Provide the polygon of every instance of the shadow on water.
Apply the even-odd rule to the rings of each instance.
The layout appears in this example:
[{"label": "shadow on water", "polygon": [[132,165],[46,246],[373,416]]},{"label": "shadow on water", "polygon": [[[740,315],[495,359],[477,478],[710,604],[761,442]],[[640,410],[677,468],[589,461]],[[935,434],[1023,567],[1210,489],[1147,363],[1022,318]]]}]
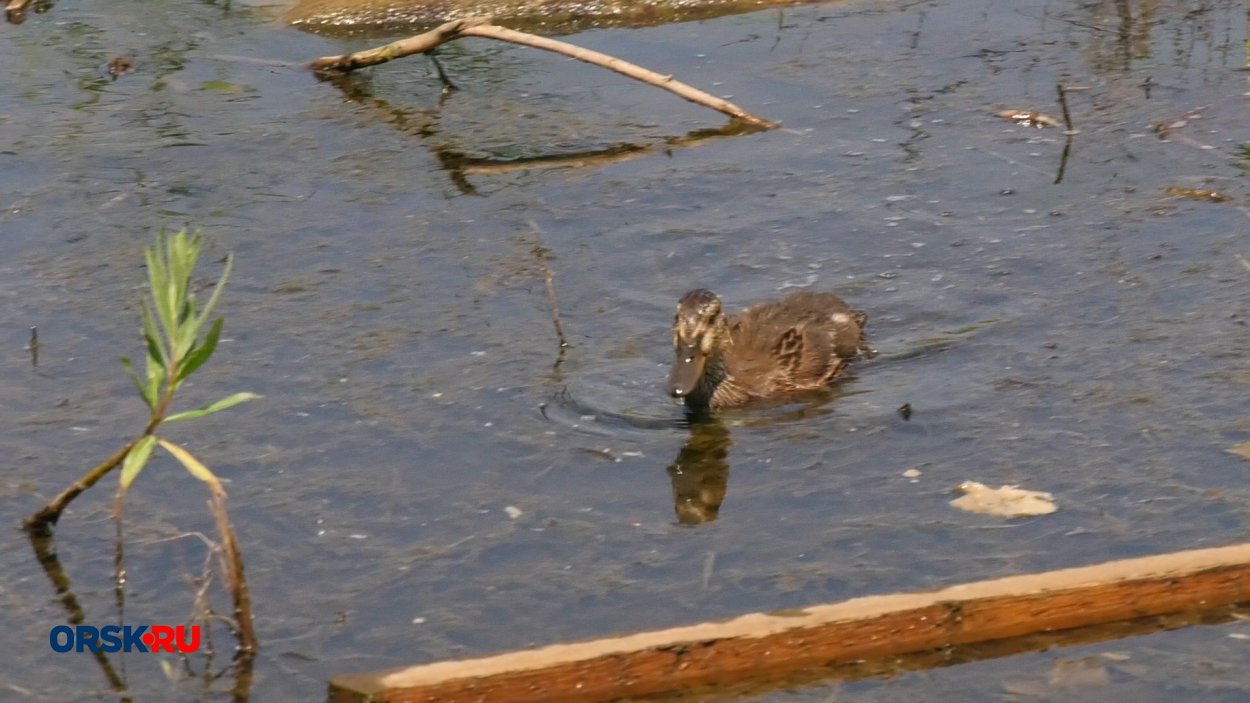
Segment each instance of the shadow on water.
[{"label": "shadow on water", "polygon": [[[648,156],[661,155],[672,156],[674,150],[704,146],[722,139],[757,133],[765,128],[732,119],[721,127],[696,129],[679,136],[668,137],[648,143],[620,142],[589,149],[508,157],[490,157],[474,156],[439,142],[441,109],[458,89],[449,81],[440,62],[431,56],[429,60],[443,84],[436,106],[424,109],[395,105],[385,99],[376,97],[368,76],[357,73],[340,73],[320,74],[317,78],[335,86],[349,102],[366,105],[381,123],[389,125],[400,133],[416,136],[425,142],[452,184],[464,195],[479,195],[478,190],[469,179],[470,176],[499,176],[518,171],[565,168],[580,169],[600,168]],[[533,146],[527,150],[541,152],[545,147]]]},{"label": "shadow on water", "polygon": [[[204,638],[202,670],[196,671],[190,657],[181,654],[181,676],[188,680],[200,680],[207,691],[219,680],[228,677],[232,680],[228,690],[229,699],[235,703],[247,703],[251,698],[255,657],[238,651],[231,663],[220,671],[213,671],[215,652],[211,634]],[[57,553],[55,535],[36,531],[28,531],[27,535],[37,562],[53,587],[57,597],[67,614],[67,623],[73,627],[91,622],[100,622],[101,618],[88,618],[85,607],[74,591],[72,582]],[[102,648],[87,645],[86,649],[102,674],[108,687],[122,703],[129,703],[139,699],[130,691],[123,654],[119,654],[118,667]],[[115,592],[116,622],[125,623],[122,586],[116,586]],[[214,616],[207,612],[200,627],[211,630]],[[76,644],[78,653],[82,651],[82,640]],[[207,588],[211,579],[206,577],[203,587]]]}]

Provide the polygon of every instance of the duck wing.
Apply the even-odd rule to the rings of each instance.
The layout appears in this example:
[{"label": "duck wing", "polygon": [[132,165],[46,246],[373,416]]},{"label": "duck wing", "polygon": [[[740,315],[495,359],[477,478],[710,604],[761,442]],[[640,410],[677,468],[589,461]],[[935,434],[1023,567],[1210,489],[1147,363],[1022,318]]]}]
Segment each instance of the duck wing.
[{"label": "duck wing", "polygon": [[764,396],[787,391],[816,388],[827,385],[843,367],[846,361],[864,353],[867,348],[862,326],[866,316],[849,308],[844,301],[830,293],[801,292],[781,300],[747,309],[733,319],[730,326],[732,343],[727,360],[730,374],[736,384],[754,396]]}]

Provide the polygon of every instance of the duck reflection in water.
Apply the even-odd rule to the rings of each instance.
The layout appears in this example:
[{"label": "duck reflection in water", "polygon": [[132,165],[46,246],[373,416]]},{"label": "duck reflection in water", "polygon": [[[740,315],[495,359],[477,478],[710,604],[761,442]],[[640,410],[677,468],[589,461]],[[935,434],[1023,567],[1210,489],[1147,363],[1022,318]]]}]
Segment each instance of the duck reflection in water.
[{"label": "duck reflection in water", "polygon": [[674,461],[667,470],[671,479],[676,516],[680,523],[690,525],[698,524],[715,520],[726,494],[729,474],[728,451],[731,444],[730,434],[721,422],[710,418],[703,421],[692,421],[690,425],[690,436]]},{"label": "duck reflection in water", "polygon": [[677,517],[682,524],[696,524],[715,520],[726,495],[729,471],[728,452],[732,440],[726,427],[711,415],[711,411],[763,401],[783,401],[800,393],[826,390],[851,359],[875,356],[865,334],[867,314],[853,309],[832,293],[802,292],[749,308],[731,317],[725,315],[720,299],[707,289],[693,289],[679,300],[673,326],[674,361],[667,387],[670,396],[684,401],[689,415],[690,438],[669,468]]}]

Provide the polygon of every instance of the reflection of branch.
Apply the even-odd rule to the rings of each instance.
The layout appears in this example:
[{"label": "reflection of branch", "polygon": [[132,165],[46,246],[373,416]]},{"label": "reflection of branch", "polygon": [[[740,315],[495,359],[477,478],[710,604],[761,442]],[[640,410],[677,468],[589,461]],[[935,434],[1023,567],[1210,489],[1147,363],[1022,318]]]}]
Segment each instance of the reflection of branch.
[{"label": "reflection of branch", "polygon": [[308,67],[321,72],[348,72],[363,67],[372,66],[417,53],[426,53],[442,44],[462,37],[471,36],[499,40],[549,51],[608,69],[634,79],[669,91],[687,100],[721,112],[733,118],[762,129],[773,128],[775,124],[757,117],[728,102],[674,79],[613,57],[564,42],[521,32],[490,24],[490,18],[478,17],[451,21],[425,33],[396,41],[381,47],[339,56],[325,57],[312,61]]},{"label": "reflection of branch", "polygon": [[1066,138],[1057,172],[1052,184],[1059,184],[1063,180],[1070,154],[1073,139],[1070,133]]},{"label": "reflection of branch", "polygon": [[[55,547],[54,538],[49,534],[31,530],[28,535],[37,560],[52,584],[56,592],[69,615],[68,622],[75,625],[83,623],[85,619],[85,612],[71,589],[71,582],[59,560]],[[126,683],[114,668],[103,650],[93,650],[92,655],[113,690],[124,693],[127,689]],[[132,700],[127,694],[120,699],[127,702]]]},{"label": "reflection of branch", "polygon": [[562,168],[595,167],[635,159],[653,152],[653,147],[625,143],[621,143],[604,148],[575,153],[508,159],[468,157],[450,150],[440,149],[440,162],[443,166],[460,172],[466,175],[500,175],[515,171],[542,168]]},{"label": "reflection of branch", "polygon": [[[467,177],[471,175],[495,175],[540,168],[593,168],[634,159],[673,149],[700,146],[716,139],[734,137],[755,132],[760,128],[736,120],[732,120],[719,127],[697,129],[680,136],[670,137],[648,144],[618,143],[602,148],[570,153],[517,158],[472,157],[448,146],[430,145],[431,151],[456,188],[464,195],[475,195],[479,192]],[[379,119],[402,133],[415,135],[427,140],[439,133],[438,109],[416,110],[390,104],[385,100],[373,96],[367,82],[359,79],[366,74],[324,73],[320,76],[341,91],[347,100],[368,106],[379,113]],[[451,93],[443,91],[440,103]]]},{"label": "reflection of branch", "polygon": [[654,145],[621,143],[604,148],[567,154],[505,159],[470,157],[448,148],[436,147],[434,151],[442,167],[446,170],[457,187],[465,194],[476,194],[476,189],[465,177],[469,175],[498,175],[520,170],[529,170],[539,168],[595,168],[648,156],[662,150],[667,152],[674,148],[685,148],[699,146],[714,139],[739,135],[752,129],[732,120],[721,128],[699,129],[682,136],[668,138]]}]

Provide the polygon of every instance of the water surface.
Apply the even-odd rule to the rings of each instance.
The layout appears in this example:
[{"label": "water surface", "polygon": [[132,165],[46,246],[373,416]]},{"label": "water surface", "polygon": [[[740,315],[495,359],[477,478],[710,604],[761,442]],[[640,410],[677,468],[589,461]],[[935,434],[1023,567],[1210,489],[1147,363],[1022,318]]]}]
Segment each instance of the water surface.
[{"label": "water surface", "polygon": [[[0,97],[0,408],[0,449],[11,467],[0,483],[0,520],[11,527],[0,584],[13,642],[0,686],[24,700],[92,700],[108,686],[93,659],[50,654],[46,634],[67,615],[15,526],[19,520],[140,429],[144,416],[115,359],[137,353],[141,249],[159,228],[194,227],[209,237],[205,282],[233,250],[236,270],[222,304],[228,339],[182,400],[189,405],[247,389],[266,399],[170,431],[229,481],[263,641],[253,700],[317,700],[328,676],[840,599],[1244,540],[1247,462],[1224,450],[1250,438],[1247,416],[1247,234],[1246,13],[1241,3],[883,2],[806,6],[647,29],[582,32],[571,41],[679,75],[784,126],[772,132],[666,147],[666,140],[722,124],[719,115],[582,64],[516,47],[466,40],[439,53],[459,92],[444,97],[430,63],[417,56],[340,86],[315,80],[299,63],[360,46],[284,29],[264,5],[127,2],[63,3],[3,31]],[[859,365],[822,403],[733,414],[691,432],[662,393],[674,301],[692,287],[714,288],[731,308],[800,288],[832,289],[869,314],[879,358]],[[841,700],[1240,700],[1247,695],[1241,625],[1227,625],[842,685]],[[189,613],[211,523],[199,485],[166,462],[142,475],[127,508],[128,622],[182,622]],[[113,620],[111,488],[101,484],[62,519],[57,547],[90,622]],[[967,479],[1053,492],[1061,511],[1043,518],[1007,521],[951,510],[950,488]],[[716,520],[692,527],[677,520],[671,468],[679,459],[723,495]],[[124,669],[136,700],[213,699],[200,682],[167,683],[155,657],[129,657]],[[652,151],[589,167],[471,170],[469,164],[590,153],[626,143]],[[1077,134],[1065,162],[1062,132],[1017,126],[994,115],[1011,107],[1057,114],[1057,83],[1066,83]],[[1105,676],[1051,679],[1058,662],[1110,653]],[[543,277],[550,271],[569,345],[560,358]],[[1221,204],[1169,195],[1165,188],[1209,188],[1234,198]],[[136,71],[113,82],[103,68],[114,55],[135,56]],[[37,369],[23,349],[35,324],[42,344]],[[830,698],[821,687],[765,698]]]}]

